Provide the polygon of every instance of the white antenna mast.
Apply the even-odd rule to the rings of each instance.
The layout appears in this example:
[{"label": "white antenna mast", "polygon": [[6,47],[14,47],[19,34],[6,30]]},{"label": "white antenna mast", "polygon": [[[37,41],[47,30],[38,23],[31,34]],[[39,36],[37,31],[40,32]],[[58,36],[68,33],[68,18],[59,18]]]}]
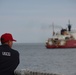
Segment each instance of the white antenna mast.
[{"label": "white antenna mast", "polygon": [[54,22],[52,23],[53,31],[53,37],[55,35],[54,26]]}]

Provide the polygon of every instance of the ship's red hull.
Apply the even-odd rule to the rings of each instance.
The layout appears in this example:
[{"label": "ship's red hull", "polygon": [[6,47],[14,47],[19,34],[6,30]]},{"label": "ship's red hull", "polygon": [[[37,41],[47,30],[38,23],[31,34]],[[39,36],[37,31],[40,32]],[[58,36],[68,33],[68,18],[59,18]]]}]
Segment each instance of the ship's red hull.
[{"label": "ship's red hull", "polygon": [[52,45],[46,44],[46,48],[50,49],[55,48],[76,48],[76,40],[70,40],[66,41],[67,42],[63,45]]}]

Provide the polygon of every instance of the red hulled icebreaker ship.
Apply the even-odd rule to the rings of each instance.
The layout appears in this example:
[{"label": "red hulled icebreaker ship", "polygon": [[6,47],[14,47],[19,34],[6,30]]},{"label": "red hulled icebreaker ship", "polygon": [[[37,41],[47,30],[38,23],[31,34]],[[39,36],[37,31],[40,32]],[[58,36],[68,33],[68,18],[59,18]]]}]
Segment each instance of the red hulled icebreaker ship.
[{"label": "red hulled icebreaker ship", "polygon": [[[50,49],[57,48],[76,48],[76,31],[75,30],[71,30],[71,25],[69,20],[68,28],[66,29],[61,29],[59,33],[56,33],[55,36],[54,34],[52,38],[48,38],[47,42],[46,40],[46,46],[45,44],[46,48]],[[53,31],[53,33],[54,33],[54,32]]]}]

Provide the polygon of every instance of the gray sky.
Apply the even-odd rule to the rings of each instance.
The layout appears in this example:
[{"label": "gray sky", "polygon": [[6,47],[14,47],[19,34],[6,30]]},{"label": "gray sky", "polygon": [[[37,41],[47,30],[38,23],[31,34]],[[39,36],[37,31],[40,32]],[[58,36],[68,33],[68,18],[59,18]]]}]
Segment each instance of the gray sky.
[{"label": "gray sky", "polygon": [[55,25],[60,25],[58,26],[66,27],[68,23],[69,18],[70,19],[72,26],[72,28],[75,28],[76,26],[76,0],[0,0],[0,35],[4,34],[2,33],[8,33],[6,32],[12,33],[13,37],[17,40],[17,43],[33,43],[31,42],[38,43],[36,42],[44,43],[50,36],[51,38],[52,32],[52,26],[49,26],[53,24],[52,23],[53,21]]}]

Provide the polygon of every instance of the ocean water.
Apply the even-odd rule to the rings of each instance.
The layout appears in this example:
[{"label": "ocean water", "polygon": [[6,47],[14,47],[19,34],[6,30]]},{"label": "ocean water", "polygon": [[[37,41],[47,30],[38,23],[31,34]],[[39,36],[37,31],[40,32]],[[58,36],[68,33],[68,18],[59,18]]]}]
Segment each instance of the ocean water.
[{"label": "ocean water", "polygon": [[25,44],[27,43],[20,43],[16,44],[13,44],[13,48],[19,51],[20,55],[20,63],[17,69],[25,69],[33,71],[41,72],[54,73],[62,74],[67,75],[76,75],[76,48],[62,49],[47,49],[45,48],[45,44],[35,43]]}]

